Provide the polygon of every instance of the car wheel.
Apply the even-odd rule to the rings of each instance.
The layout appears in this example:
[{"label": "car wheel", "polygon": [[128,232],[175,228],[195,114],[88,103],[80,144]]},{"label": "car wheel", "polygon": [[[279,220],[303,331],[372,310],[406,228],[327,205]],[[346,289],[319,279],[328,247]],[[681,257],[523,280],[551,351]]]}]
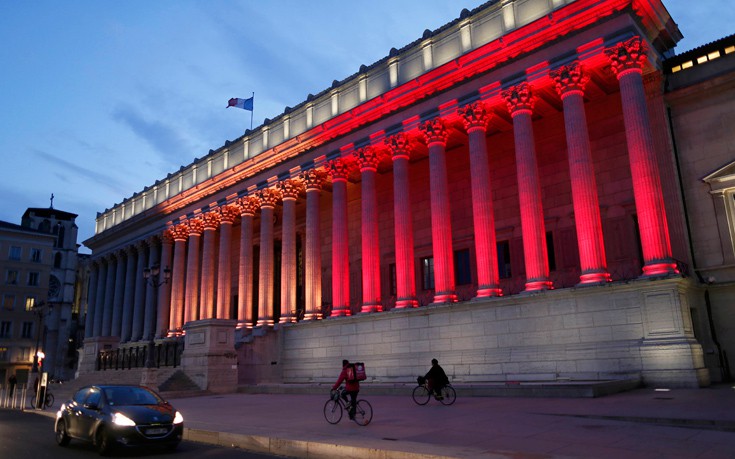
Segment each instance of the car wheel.
[{"label": "car wheel", "polygon": [[71,439],[67,432],[65,421],[60,418],[56,425],[56,441],[59,446],[67,446]]},{"label": "car wheel", "polygon": [[97,452],[101,455],[105,456],[109,454],[111,450],[111,445],[109,437],[104,427],[100,427],[96,433],[95,438],[95,444]]}]

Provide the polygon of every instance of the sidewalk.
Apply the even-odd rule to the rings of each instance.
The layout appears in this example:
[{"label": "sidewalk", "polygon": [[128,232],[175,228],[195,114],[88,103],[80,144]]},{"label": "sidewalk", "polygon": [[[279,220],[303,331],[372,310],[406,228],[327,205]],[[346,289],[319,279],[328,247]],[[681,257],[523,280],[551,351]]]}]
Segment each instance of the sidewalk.
[{"label": "sidewalk", "polygon": [[185,415],[186,439],[294,457],[416,458],[434,456],[460,458],[553,458],[572,457],[595,458],[732,458],[735,454],[735,390],[730,386],[721,385],[708,388],[664,392],[642,389],[592,399],[463,397],[459,391],[457,402],[451,406],[444,406],[433,400],[426,406],[414,405],[409,392],[404,396],[365,396],[373,406],[374,416],[371,425],[361,427],[345,418],[337,425],[328,424],[321,413],[328,395],[234,394],[172,399],[172,403]]},{"label": "sidewalk", "polygon": [[[455,405],[445,406],[432,399],[427,406],[417,406],[409,395],[364,395],[373,406],[374,416],[371,425],[361,427],[344,417],[340,423],[330,426],[323,417],[322,410],[328,395],[249,394],[209,395],[169,400],[185,417],[185,436],[187,440],[239,448],[291,457],[312,458],[349,458],[410,459],[432,457],[471,458],[622,458],[629,459],[646,458],[731,458],[735,456],[735,390],[730,384],[701,389],[686,389],[657,392],[652,389],[640,389],[597,398],[464,397],[460,390]],[[52,417],[53,411],[37,412]]]}]

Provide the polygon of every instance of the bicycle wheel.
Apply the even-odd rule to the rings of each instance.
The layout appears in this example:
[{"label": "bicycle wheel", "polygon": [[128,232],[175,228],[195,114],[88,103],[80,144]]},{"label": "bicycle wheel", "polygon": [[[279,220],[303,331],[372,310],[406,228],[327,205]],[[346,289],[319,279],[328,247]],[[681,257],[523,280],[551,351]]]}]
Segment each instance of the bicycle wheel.
[{"label": "bicycle wheel", "polygon": [[425,385],[420,385],[414,388],[412,396],[415,403],[419,405],[424,405],[428,403],[430,398],[430,393]]},{"label": "bicycle wheel", "polygon": [[443,398],[440,400],[442,404],[447,405],[452,405],[456,400],[456,392],[452,386],[448,385],[441,389],[441,393]]},{"label": "bicycle wheel", "polygon": [[325,403],[323,412],[325,418],[330,424],[334,424],[338,423],[341,419],[343,415],[343,409],[339,401],[332,400],[330,399]]},{"label": "bicycle wheel", "polygon": [[51,408],[49,407],[53,406],[55,400],[53,394],[49,393],[47,393],[45,399],[45,407],[47,408]]},{"label": "bicycle wheel", "polygon": [[358,425],[365,426],[371,422],[373,414],[372,407],[368,401],[364,400],[358,400],[357,403],[354,420]]}]

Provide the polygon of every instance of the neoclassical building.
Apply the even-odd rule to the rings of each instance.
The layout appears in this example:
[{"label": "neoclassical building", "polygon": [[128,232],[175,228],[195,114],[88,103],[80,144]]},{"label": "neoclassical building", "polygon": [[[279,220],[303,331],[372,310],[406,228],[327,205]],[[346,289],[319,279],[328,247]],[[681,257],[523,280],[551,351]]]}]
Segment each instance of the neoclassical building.
[{"label": "neoclassical building", "polygon": [[[702,285],[693,272],[687,222],[667,114],[664,63],[682,34],[660,0],[511,0],[486,3],[370,65],[258,126],[98,215],[95,235],[84,243],[93,250],[81,372],[92,372],[96,352],[149,342],[185,340],[184,369],[203,390],[222,384],[316,382],[332,380],[343,357],[367,362],[374,382],[411,381],[437,356],[454,381],[636,380],[647,384],[698,387],[721,375],[720,352],[707,318]],[[143,277],[152,267],[171,276],[161,285]]]}]

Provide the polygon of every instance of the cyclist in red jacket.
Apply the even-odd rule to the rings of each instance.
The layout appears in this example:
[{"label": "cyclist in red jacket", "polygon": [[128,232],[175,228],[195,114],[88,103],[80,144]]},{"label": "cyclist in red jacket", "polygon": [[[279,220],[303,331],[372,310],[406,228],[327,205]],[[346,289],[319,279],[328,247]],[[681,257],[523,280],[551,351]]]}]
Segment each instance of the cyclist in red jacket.
[{"label": "cyclist in red jacket", "polygon": [[[342,395],[342,398],[347,402],[347,395],[350,395],[349,412],[349,418],[354,419],[356,408],[356,400],[360,389],[359,382],[355,379],[354,370],[348,360],[344,359],[342,362],[342,370],[337,381],[332,387],[332,391],[337,390],[344,380],[345,384],[345,390]],[[352,379],[349,378],[351,373]]]}]

